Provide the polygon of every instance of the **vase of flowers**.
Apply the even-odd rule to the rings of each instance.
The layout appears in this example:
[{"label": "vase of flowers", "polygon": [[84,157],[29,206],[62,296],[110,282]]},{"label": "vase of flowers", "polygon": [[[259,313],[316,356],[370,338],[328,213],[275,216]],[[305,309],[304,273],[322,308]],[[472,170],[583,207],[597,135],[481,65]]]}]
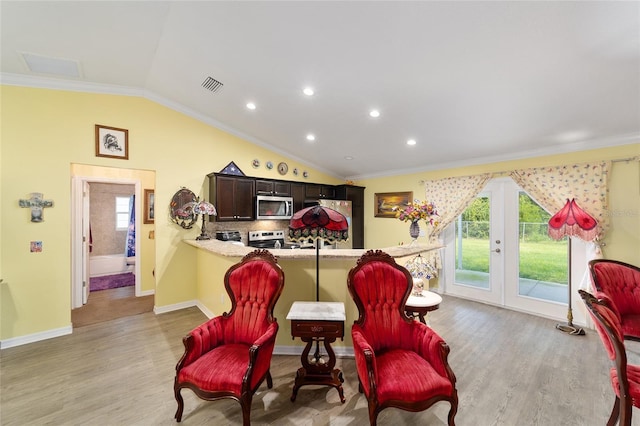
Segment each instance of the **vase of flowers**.
[{"label": "vase of flowers", "polygon": [[397,208],[396,217],[400,220],[406,222],[411,222],[409,231],[411,238],[415,241],[419,236],[420,232],[419,221],[424,219],[428,224],[436,226],[438,222],[435,218],[438,214],[435,206],[433,203],[424,201],[415,200],[402,208]]},{"label": "vase of flowers", "polygon": [[409,230],[411,238],[415,240],[419,237],[420,233],[420,229],[419,225],[418,220],[416,220],[411,222]]}]

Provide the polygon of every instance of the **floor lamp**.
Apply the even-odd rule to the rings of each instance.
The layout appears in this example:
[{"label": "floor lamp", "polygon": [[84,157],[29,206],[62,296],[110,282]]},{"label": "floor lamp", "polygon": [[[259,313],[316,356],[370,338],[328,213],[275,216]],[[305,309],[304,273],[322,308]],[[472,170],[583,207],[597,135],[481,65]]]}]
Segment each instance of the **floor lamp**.
[{"label": "floor lamp", "polygon": [[593,241],[597,235],[597,221],[578,206],[574,199],[567,199],[566,203],[563,208],[550,218],[548,225],[548,234],[552,239],[559,240],[566,236],[568,237],[568,302],[567,325],[559,324],[555,325],[557,329],[572,335],[585,335],[584,329],[573,326],[572,302],[571,281],[572,281],[571,254],[571,237],[575,236],[585,241]]}]

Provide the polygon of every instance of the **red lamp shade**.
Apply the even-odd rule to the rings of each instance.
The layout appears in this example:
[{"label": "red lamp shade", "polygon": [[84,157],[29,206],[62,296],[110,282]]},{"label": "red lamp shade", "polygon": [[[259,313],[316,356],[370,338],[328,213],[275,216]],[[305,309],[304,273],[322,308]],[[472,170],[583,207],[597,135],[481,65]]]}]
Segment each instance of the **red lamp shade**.
[{"label": "red lamp shade", "polygon": [[315,239],[321,238],[331,242],[338,241],[343,241],[348,239],[348,223],[346,217],[340,213],[332,209],[322,206],[316,205],[301,210],[295,213],[290,221],[289,228],[289,235],[292,240],[303,240],[308,238]]},{"label": "red lamp shade", "polygon": [[566,205],[550,219],[548,225],[548,235],[552,238],[556,240],[562,239],[565,235],[572,236],[576,236],[586,241],[591,241],[595,239],[598,233],[597,222],[594,218],[578,206],[574,199],[567,199]]}]

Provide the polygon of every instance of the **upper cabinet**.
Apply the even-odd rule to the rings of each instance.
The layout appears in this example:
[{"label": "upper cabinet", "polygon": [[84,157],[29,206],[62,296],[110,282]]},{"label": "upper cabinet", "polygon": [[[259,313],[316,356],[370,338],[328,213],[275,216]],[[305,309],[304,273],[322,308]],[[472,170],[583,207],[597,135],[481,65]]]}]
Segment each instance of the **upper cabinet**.
[{"label": "upper cabinet", "polygon": [[286,196],[291,196],[291,183],[286,181],[273,180],[265,179],[255,179],[255,189],[257,195],[263,195]]},{"label": "upper cabinet", "polygon": [[250,221],[255,219],[255,179],[253,178],[231,175],[227,175],[214,173],[209,175],[210,193],[210,200],[216,200],[213,201],[217,211],[216,221]]},{"label": "upper cabinet", "polygon": [[330,199],[335,199],[335,187],[330,185],[314,184],[305,184],[305,197],[307,200]]},{"label": "upper cabinet", "polygon": [[293,199],[293,209],[294,213],[304,208],[305,206],[305,198],[306,194],[305,191],[305,183],[297,182],[291,182],[290,185],[291,191],[291,195]]}]

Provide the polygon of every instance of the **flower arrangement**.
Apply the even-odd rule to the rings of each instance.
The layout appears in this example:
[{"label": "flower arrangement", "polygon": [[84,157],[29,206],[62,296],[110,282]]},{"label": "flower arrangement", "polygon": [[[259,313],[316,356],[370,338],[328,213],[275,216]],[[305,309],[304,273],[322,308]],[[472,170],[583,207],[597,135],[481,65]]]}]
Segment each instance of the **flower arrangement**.
[{"label": "flower arrangement", "polygon": [[402,221],[416,222],[423,219],[428,223],[434,226],[438,224],[438,221],[433,217],[438,215],[435,205],[433,203],[425,201],[414,200],[414,201],[403,208],[396,207],[396,218]]}]

